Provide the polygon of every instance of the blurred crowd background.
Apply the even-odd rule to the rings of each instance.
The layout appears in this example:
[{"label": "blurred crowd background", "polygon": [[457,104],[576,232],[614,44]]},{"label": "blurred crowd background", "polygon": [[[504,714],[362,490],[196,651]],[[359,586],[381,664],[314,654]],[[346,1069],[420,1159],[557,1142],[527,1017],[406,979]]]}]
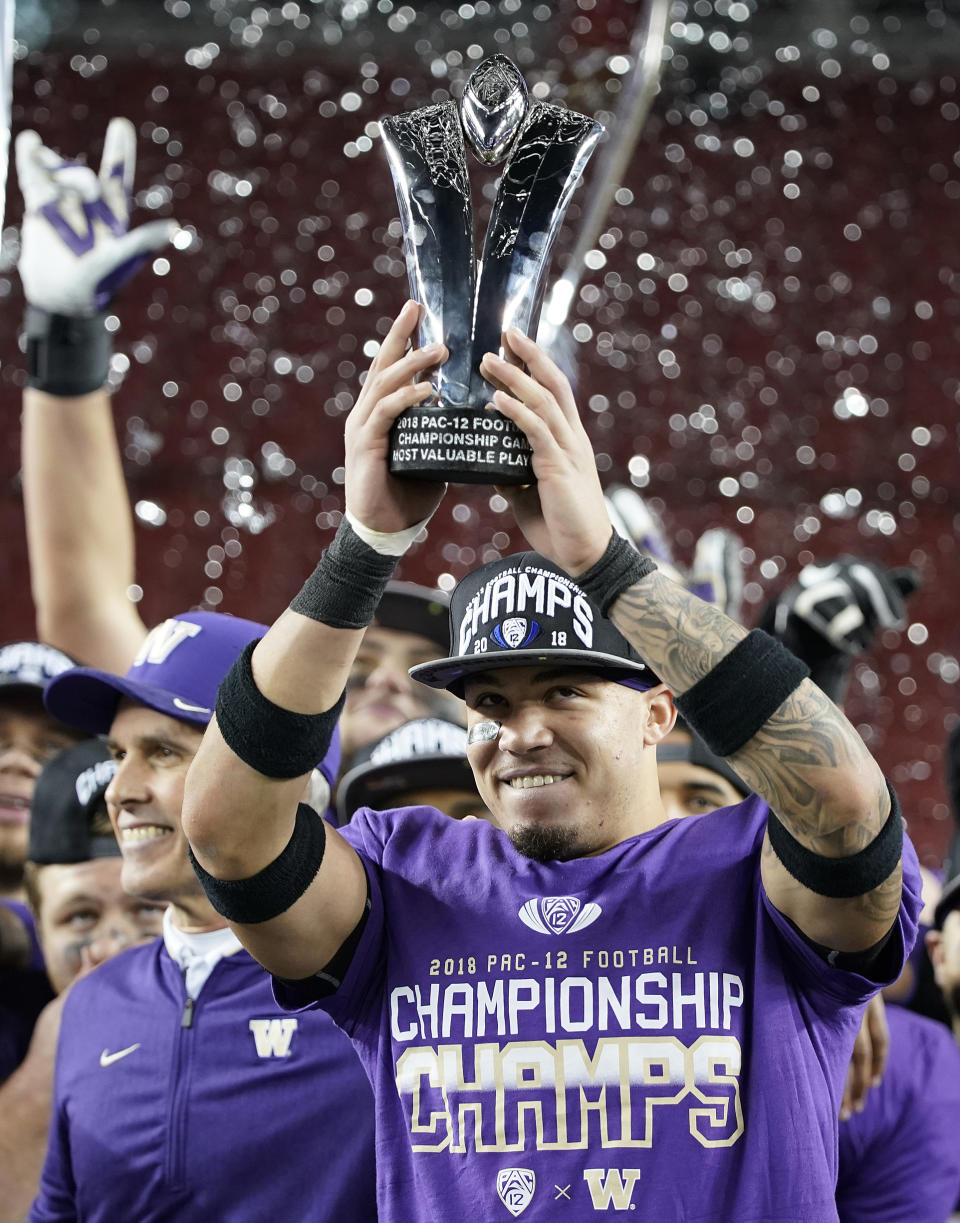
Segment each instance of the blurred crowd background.
[{"label": "blurred crowd background", "polygon": [[[884,632],[876,650],[857,663],[847,711],[898,788],[922,862],[938,867],[951,829],[942,752],[960,697],[960,357],[960,2],[951,0],[673,0],[661,87],[587,266],[568,323],[581,407],[605,481],[633,485],[662,518],[678,560],[689,563],[696,538],[711,525],[735,530],[743,543],[745,623],[807,563],[852,553],[921,574],[904,630]],[[186,235],[116,299],[115,406],[138,523],[139,585],[131,591],[149,625],[176,609],[198,606],[272,621],[329,540],[342,511],[342,426],[362,373],[408,291],[394,193],[376,126],[379,117],[456,96],[479,60],[499,49],[517,62],[535,96],[565,103],[614,127],[641,5],[625,0],[502,0],[404,5],[388,0],[18,0],[12,130],[31,127],[62,153],[97,150],[109,117],[127,115],[140,133],[135,223],[173,215]],[[9,183],[0,273],[0,379],[5,427],[0,438],[1,640],[34,635],[18,474],[22,294],[15,270],[20,199]],[[448,589],[470,567],[521,546],[494,488],[454,490],[399,576]],[[562,271],[592,179],[589,167],[558,244],[553,273]],[[480,233],[496,179],[472,166]]]}]

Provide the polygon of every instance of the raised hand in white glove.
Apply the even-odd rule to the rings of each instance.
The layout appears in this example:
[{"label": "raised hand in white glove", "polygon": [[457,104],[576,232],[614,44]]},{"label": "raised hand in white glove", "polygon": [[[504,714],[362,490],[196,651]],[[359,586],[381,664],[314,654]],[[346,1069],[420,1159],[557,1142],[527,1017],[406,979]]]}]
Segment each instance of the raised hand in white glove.
[{"label": "raised hand in white glove", "polygon": [[145,261],[168,243],[179,227],[173,220],[153,221],[129,232],[130,206],[136,158],[136,134],[129,119],[113,118],[107,128],[99,174],[81,163],[69,161],[43,145],[36,131],[21,131],[15,145],[17,175],[25,203],[19,269],[28,305],[50,313],[72,317],[89,317],[107,307],[116,292]]}]

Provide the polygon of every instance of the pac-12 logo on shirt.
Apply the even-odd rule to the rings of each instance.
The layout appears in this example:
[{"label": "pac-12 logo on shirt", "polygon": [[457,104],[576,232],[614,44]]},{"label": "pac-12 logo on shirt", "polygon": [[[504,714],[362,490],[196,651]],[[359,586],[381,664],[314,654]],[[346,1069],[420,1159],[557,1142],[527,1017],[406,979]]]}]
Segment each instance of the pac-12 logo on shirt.
[{"label": "pac-12 logo on shirt", "polygon": [[497,1173],[497,1193],[502,1203],[514,1217],[518,1217],[530,1203],[535,1192],[536,1180],[535,1172],[531,1169],[523,1168],[503,1168]]},{"label": "pac-12 logo on shirt", "polygon": [[531,898],[523,904],[518,912],[521,921],[529,928],[537,933],[558,935],[573,933],[589,926],[602,914],[601,906],[591,902],[582,906],[579,898],[572,896],[547,897]]}]

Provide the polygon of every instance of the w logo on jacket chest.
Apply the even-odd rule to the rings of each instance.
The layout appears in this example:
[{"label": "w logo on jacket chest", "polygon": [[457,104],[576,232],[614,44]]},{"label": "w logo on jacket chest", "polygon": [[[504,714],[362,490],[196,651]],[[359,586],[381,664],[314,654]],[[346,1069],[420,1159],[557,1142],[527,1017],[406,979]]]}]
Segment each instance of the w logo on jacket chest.
[{"label": "w logo on jacket chest", "polygon": [[298,1019],[294,1017],[249,1019],[249,1029],[253,1035],[258,1058],[285,1058],[290,1055],[292,1038],[298,1027]]}]

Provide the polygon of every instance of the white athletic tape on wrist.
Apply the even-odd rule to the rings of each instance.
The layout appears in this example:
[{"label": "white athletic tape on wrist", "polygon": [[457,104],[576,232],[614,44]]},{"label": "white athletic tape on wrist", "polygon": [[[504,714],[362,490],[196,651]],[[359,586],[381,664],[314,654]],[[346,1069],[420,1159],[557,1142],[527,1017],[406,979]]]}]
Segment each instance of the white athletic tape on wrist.
[{"label": "white athletic tape on wrist", "polygon": [[370,548],[382,555],[397,557],[403,556],[432,517],[432,513],[413,526],[397,532],[389,533],[376,531],[360,523],[347,509],[345,516],[356,535]]}]

